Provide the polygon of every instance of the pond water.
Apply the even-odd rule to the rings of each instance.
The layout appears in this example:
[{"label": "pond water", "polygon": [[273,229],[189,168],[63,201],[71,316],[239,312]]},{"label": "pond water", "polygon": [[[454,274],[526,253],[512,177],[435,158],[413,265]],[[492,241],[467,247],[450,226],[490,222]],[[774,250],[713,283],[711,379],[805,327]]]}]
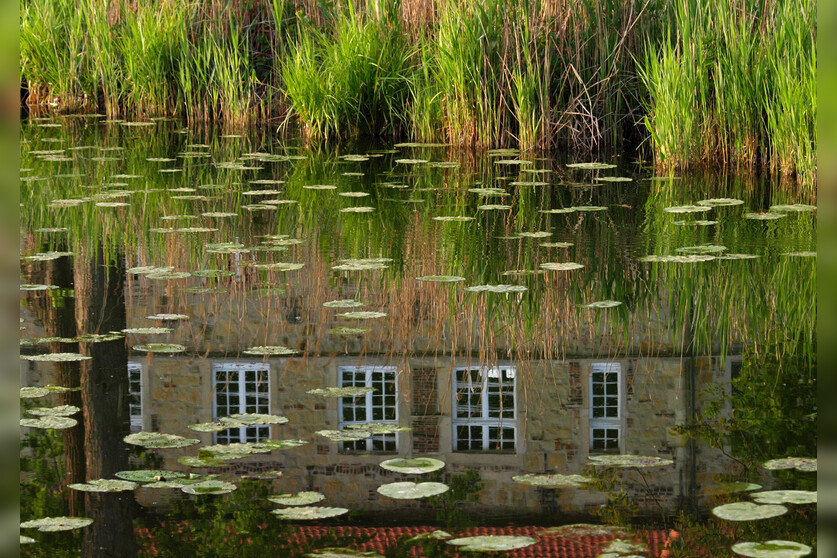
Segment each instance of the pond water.
[{"label": "pond water", "polygon": [[[691,545],[718,557],[736,542],[778,540],[815,544],[816,461],[770,464],[770,459],[816,457],[816,211],[812,203],[762,179],[724,175],[658,176],[628,155],[583,159],[507,150],[466,152],[444,146],[355,144],[310,148],[263,129],[233,135],[214,129],[183,129],[177,121],[111,122],[89,115],[25,121],[21,138],[21,439],[21,521],[69,515],[93,519],[65,532],[20,531],[38,542],[21,547],[28,555],[140,556],[298,555],[333,546],[382,551],[370,537],[389,535],[390,555],[422,547],[425,556],[457,553],[445,536],[406,543],[407,536],[442,528],[454,536],[496,534],[531,536],[517,555],[542,555],[567,533],[552,528],[579,522],[620,526],[624,540],[651,542],[651,547],[610,551],[650,556],[664,547],[641,533],[677,527]],[[782,516],[749,522],[712,509],[732,502],[757,502],[763,518],[782,505]],[[592,554],[608,551],[602,537],[585,541]],[[687,556],[682,539],[667,538],[667,550]],[[801,493],[755,495],[770,489],[795,489]]]}]

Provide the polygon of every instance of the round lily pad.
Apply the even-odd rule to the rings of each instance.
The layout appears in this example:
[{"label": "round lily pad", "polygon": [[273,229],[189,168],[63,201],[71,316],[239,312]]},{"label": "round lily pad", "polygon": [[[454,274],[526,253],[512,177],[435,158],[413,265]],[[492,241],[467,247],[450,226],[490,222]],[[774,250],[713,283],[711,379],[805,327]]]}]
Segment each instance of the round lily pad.
[{"label": "round lily pad", "polygon": [[712,511],[713,515],[722,519],[734,521],[749,521],[776,517],[785,514],[788,510],[785,506],[779,505],[760,505],[749,502],[736,502],[715,507]]},{"label": "round lily pad", "polygon": [[158,314],[147,316],[147,319],[156,320],[171,321],[187,320],[191,318],[187,315],[181,314],[162,313]]},{"label": "round lily pad", "polygon": [[200,443],[200,440],[186,438],[175,435],[156,432],[139,432],[128,435],[124,438],[124,442],[134,445],[150,448],[176,448],[189,446]]},{"label": "round lily pad", "polygon": [[811,547],[797,542],[782,540],[772,540],[764,542],[742,542],[734,544],[732,547],[733,552],[749,558],[797,558],[809,555],[813,551]]},{"label": "round lily pad", "polygon": [[697,202],[698,205],[711,206],[734,206],[743,204],[745,202],[743,200],[732,198],[712,198],[708,199],[705,199]]},{"label": "round lily pad", "polygon": [[580,163],[573,163],[565,165],[570,168],[589,170],[596,170],[616,168],[616,164],[612,164],[597,162],[584,162]]},{"label": "round lily pad", "polygon": [[432,218],[434,220],[444,222],[465,222],[474,220],[474,217],[464,216],[437,216]]},{"label": "round lily pad", "polygon": [[283,356],[297,354],[300,352],[283,346],[257,346],[255,347],[251,347],[241,352],[244,354],[259,356]]},{"label": "round lily pad", "polygon": [[346,387],[334,387],[320,388],[309,390],[305,393],[327,397],[352,397],[363,396],[376,390],[372,387],[356,386],[348,386]]},{"label": "round lily pad", "polygon": [[620,468],[644,468],[666,466],[671,465],[675,462],[670,459],[666,459],[654,456],[645,456],[625,454],[626,455],[591,455],[588,458],[592,465]]},{"label": "round lily pad", "polygon": [[351,299],[345,299],[343,300],[336,300],[330,301],[323,303],[323,307],[334,308],[348,308],[361,307],[365,303]]},{"label": "round lily pad", "polygon": [[554,262],[549,262],[540,264],[541,269],[556,271],[567,271],[580,269],[584,267],[584,265],[573,262],[556,263]]},{"label": "round lily pad", "polygon": [[384,556],[373,551],[362,552],[354,549],[337,547],[331,547],[327,548],[319,549],[305,555],[306,557],[315,558],[385,558]]},{"label": "round lily pad", "polygon": [[750,494],[755,503],[763,504],[806,504],[817,503],[817,491],[793,490],[774,490],[755,493]]},{"label": "round lily pad", "polygon": [[329,335],[345,336],[356,335],[360,335],[368,331],[368,328],[356,327],[339,326],[328,330]]},{"label": "round lily pad", "polygon": [[599,554],[599,558],[605,557],[609,558],[613,557],[626,558],[641,558],[640,553],[645,553],[649,550],[645,544],[617,538],[610,542],[608,545],[601,549],[602,554]]},{"label": "round lily pad", "polygon": [[308,491],[305,491],[294,494],[283,494],[276,496],[272,496],[267,499],[270,501],[281,505],[296,506],[306,506],[321,501],[326,498],[323,494],[316,492]]},{"label": "round lily pad", "polygon": [[585,308],[602,309],[611,308],[619,306],[623,304],[621,301],[607,300],[604,300],[580,305],[578,306]]},{"label": "round lily pad", "polygon": [[37,291],[52,290],[60,288],[54,285],[34,284],[21,284],[19,288],[22,291]]},{"label": "round lily pad", "polygon": [[356,207],[351,207],[343,208],[338,211],[341,213],[370,213],[375,211],[375,207],[365,206],[358,206]]},{"label": "round lily pad", "polygon": [[633,179],[629,177],[613,176],[606,176],[602,177],[597,177],[596,180],[600,182],[631,182]]},{"label": "round lily pad", "polygon": [[610,535],[625,536],[629,534],[623,528],[618,526],[608,525],[582,524],[573,524],[551,527],[535,533],[540,536],[569,537],[608,536]]},{"label": "round lily pad", "polygon": [[679,214],[686,213],[690,213],[705,212],[711,210],[713,206],[705,205],[684,205],[680,206],[672,206],[664,208],[663,209],[664,212]]},{"label": "round lily pad", "polygon": [[288,418],[279,415],[252,413],[243,413],[241,414],[235,414],[220,418],[219,422],[229,422],[234,424],[259,425],[280,424],[284,424],[288,422]]},{"label": "round lily pad", "polygon": [[519,483],[532,485],[544,488],[582,488],[592,480],[591,478],[575,474],[571,475],[551,474],[526,474],[512,477],[512,480]]},{"label": "round lily pad", "polygon": [[743,215],[744,219],[757,220],[775,220],[783,218],[787,216],[785,213],[775,212],[748,212]]},{"label": "round lily pad", "polygon": [[40,531],[45,532],[50,532],[71,530],[85,527],[93,523],[93,519],[81,517],[65,517],[50,517],[34,520],[27,521],[20,524],[20,528],[36,528]]},{"label": "round lily pad", "polygon": [[20,388],[20,399],[34,398],[38,398],[43,397],[49,394],[50,390],[42,387],[27,386],[29,387]]},{"label": "round lily pad", "polygon": [[427,276],[417,277],[417,280],[427,282],[457,282],[466,281],[465,277],[445,275],[433,275]]},{"label": "round lily pad", "polygon": [[20,539],[19,544],[23,545],[24,544],[32,544],[38,542],[34,539],[23,535],[20,535]]},{"label": "round lily pad", "polygon": [[171,354],[183,352],[187,349],[184,345],[161,343],[151,343],[153,344],[136,345],[131,348],[134,350],[144,352]]},{"label": "round lily pad", "polygon": [[[191,277],[191,273],[183,271],[179,272],[171,271],[166,272],[163,271],[159,272],[153,272],[146,275],[147,279],[158,280],[167,280],[182,279],[186,278]],[[180,229],[180,232],[201,232],[197,230],[193,231],[185,229]]]},{"label": "round lily pad", "polygon": [[511,285],[503,284],[495,285],[488,284],[484,285],[478,285],[464,288],[465,291],[472,292],[481,292],[502,293],[523,292],[528,290],[528,287],[521,285]]},{"label": "round lily pad", "polygon": [[67,256],[71,256],[74,254],[71,252],[65,252],[51,251],[49,252],[44,252],[22,257],[21,260],[32,261],[49,261],[57,259],[61,257]]},{"label": "round lily pad", "polygon": [[170,333],[173,331],[171,328],[157,327],[148,327],[146,328],[131,328],[123,329],[122,332],[128,334],[146,335],[165,334]]},{"label": "round lily pad", "polygon": [[54,429],[65,429],[74,427],[78,423],[76,419],[63,416],[44,416],[37,418],[28,418],[20,419],[20,426],[33,428]]},{"label": "round lily pad", "polygon": [[396,482],[383,485],[378,487],[377,492],[385,496],[397,499],[419,499],[434,496],[448,491],[449,487],[443,483],[433,482],[422,482],[418,483],[410,482]]},{"label": "round lily pad", "polygon": [[191,424],[186,427],[192,430],[199,432],[219,432],[233,428],[239,428],[245,425],[244,424],[230,420],[225,421],[210,422]]},{"label": "round lily pad", "polygon": [[716,259],[716,256],[705,254],[693,254],[691,255],[672,255],[666,256],[650,255],[639,258],[638,261],[644,262],[673,263],[691,263],[711,261]]},{"label": "round lily pad", "polygon": [[769,208],[769,211],[790,212],[807,212],[816,210],[816,206],[798,203],[794,204],[786,204],[774,205]]},{"label": "round lily pad", "polygon": [[752,483],[736,481],[737,482],[726,482],[718,484],[711,489],[711,493],[716,494],[728,494],[747,491],[758,490],[762,488],[761,485]]},{"label": "round lily pad", "polygon": [[337,314],[335,316],[351,319],[374,319],[381,318],[387,316],[387,313],[383,312],[365,311],[358,311],[354,312],[349,312]]},{"label": "round lily pad", "polygon": [[351,430],[322,430],[315,432],[316,434],[327,438],[332,441],[338,442],[347,441],[358,441],[371,437],[372,433],[364,430],[356,429]]},{"label": "round lily pad", "polygon": [[198,495],[217,494],[225,494],[233,491],[237,489],[236,485],[228,482],[213,480],[207,480],[198,483],[186,485],[181,488],[182,491],[188,494]]},{"label": "round lily pad", "polygon": [[271,512],[282,519],[295,520],[315,520],[333,517],[348,513],[349,509],[336,507],[323,507],[310,506],[306,507],[293,507],[274,510]]},{"label": "round lily pad", "polygon": [[68,487],[75,490],[87,492],[117,492],[134,490],[138,486],[137,483],[126,480],[106,479],[89,480],[85,483],[68,484]]},{"label": "round lily pad", "polygon": [[27,413],[36,416],[70,416],[77,413],[82,410],[79,407],[71,405],[59,405],[61,406],[49,407],[44,407],[27,410]]},{"label": "round lily pad", "polygon": [[76,353],[49,353],[51,354],[37,355],[21,355],[20,358],[24,360],[28,360],[38,362],[73,362],[93,359],[92,357]]},{"label": "round lily pad", "polygon": [[485,535],[483,536],[477,536],[465,537],[448,540],[447,544],[458,546],[464,551],[484,552],[499,551],[507,551],[527,547],[537,543],[537,539],[531,537],[523,536]]},{"label": "round lily pad", "polygon": [[727,250],[727,246],[717,245],[708,245],[691,246],[678,248],[675,250],[678,252],[690,254],[715,254],[723,252]]},{"label": "round lily pad", "polygon": [[214,457],[204,456],[184,456],[177,459],[178,463],[191,467],[214,467],[228,465],[225,461]]},{"label": "round lily pad", "polygon": [[441,469],[445,466],[444,462],[440,460],[432,458],[421,457],[419,458],[412,458],[406,459],[400,458],[385,460],[378,465],[387,470],[407,474],[422,474],[432,472]]},{"label": "round lily pad", "polygon": [[770,470],[795,469],[800,471],[811,472],[817,472],[817,458],[806,458],[790,457],[779,459],[769,460],[763,464],[763,468]]},{"label": "round lily pad", "polygon": [[115,476],[121,479],[141,483],[153,482],[176,479],[185,478],[186,474],[174,471],[154,470],[144,469],[146,470],[132,470],[116,472]]}]

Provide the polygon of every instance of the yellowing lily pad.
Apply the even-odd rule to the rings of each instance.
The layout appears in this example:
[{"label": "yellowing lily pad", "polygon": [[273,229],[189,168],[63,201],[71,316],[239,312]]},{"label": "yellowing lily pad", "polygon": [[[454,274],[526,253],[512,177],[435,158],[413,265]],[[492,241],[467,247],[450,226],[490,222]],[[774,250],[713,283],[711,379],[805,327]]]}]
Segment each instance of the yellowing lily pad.
[{"label": "yellowing lily pad", "polygon": [[152,344],[136,345],[132,347],[134,351],[170,354],[183,352],[187,349],[185,346],[177,344],[154,343]]},{"label": "yellowing lily pad", "polygon": [[779,505],[760,505],[749,502],[738,502],[721,505],[713,508],[712,512],[716,517],[727,520],[736,521],[749,521],[776,517],[785,514],[788,510],[785,506]]},{"label": "yellowing lily pad", "polygon": [[244,354],[260,356],[282,356],[298,354],[299,351],[282,346],[258,346],[254,347],[251,347],[241,352]]},{"label": "yellowing lily pad", "polygon": [[755,493],[750,495],[755,502],[761,504],[806,504],[817,503],[817,491],[793,490],[774,490]]},{"label": "yellowing lily pad", "polygon": [[507,551],[527,547],[537,543],[537,539],[531,537],[523,536],[485,535],[481,536],[464,537],[448,540],[447,544],[458,546],[464,551],[482,552]]},{"label": "yellowing lily pad", "polygon": [[764,463],[763,468],[770,470],[795,469],[800,471],[809,472],[817,472],[817,458],[806,458],[790,457],[786,458],[770,460]]},{"label": "yellowing lily pad", "polygon": [[87,492],[117,492],[134,490],[138,485],[134,482],[126,480],[106,479],[90,480],[84,483],[69,484],[68,487],[75,490]]},{"label": "yellowing lily pad", "polygon": [[65,429],[74,427],[78,423],[76,419],[62,416],[43,416],[45,417],[33,418],[28,418],[20,419],[20,426],[32,428],[53,429]]},{"label": "yellowing lily pad", "polygon": [[306,506],[321,501],[326,498],[323,494],[316,492],[308,491],[305,491],[294,494],[283,494],[276,496],[272,496],[267,499],[270,501],[281,505],[296,506]]},{"label": "yellowing lily pad", "polygon": [[156,432],[138,432],[129,435],[124,438],[124,442],[134,445],[150,448],[171,448],[184,447],[196,444],[200,442],[199,440],[186,438],[175,435]]},{"label": "yellowing lily pad", "polygon": [[419,458],[412,458],[406,459],[400,458],[385,460],[378,465],[387,470],[407,474],[422,474],[432,472],[443,468],[446,464],[442,461],[437,459],[421,457]]},{"label": "yellowing lily pad", "polygon": [[584,267],[584,265],[573,262],[565,262],[561,263],[551,262],[546,262],[548,263],[543,263],[539,266],[541,269],[555,271],[567,271],[580,269]]},{"label": "yellowing lily pad", "polygon": [[40,531],[45,532],[51,532],[71,530],[85,527],[93,523],[93,519],[81,517],[65,517],[50,517],[34,520],[27,521],[20,524],[20,528],[36,528]]},{"label": "yellowing lily pad", "polygon": [[334,387],[320,388],[309,390],[305,393],[327,397],[352,397],[363,396],[376,390],[372,387],[354,386],[348,386],[346,387]]},{"label": "yellowing lily pad", "polygon": [[236,485],[231,483],[215,480],[208,480],[200,482],[186,485],[181,488],[184,493],[196,495],[210,495],[225,494],[233,491],[237,489]]},{"label": "yellowing lily pad", "polygon": [[433,482],[422,482],[418,483],[410,482],[396,482],[383,485],[377,488],[377,492],[385,496],[397,499],[419,499],[438,495],[448,491],[449,487],[443,483]]},{"label": "yellowing lily pad", "polygon": [[588,458],[591,465],[620,468],[641,468],[658,467],[671,465],[675,462],[670,459],[666,459],[654,456],[645,456],[625,454],[623,455],[590,455]]},{"label": "yellowing lily pad", "polygon": [[512,480],[519,483],[532,485],[544,488],[582,488],[592,480],[591,478],[575,474],[571,475],[551,474],[526,474],[512,477]]},{"label": "yellowing lily pad", "polygon": [[282,519],[293,520],[315,520],[333,517],[348,513],[349,509],[336,507],[321,507],[312,506],[308,507],[296,507],[273,510],[272,513]]},{"label": "yellowing lily pad", "polygon": [[37,355],[21,355],[20,359],[38,362],[71,362],[88,360],[92,359],[92,357],[76,353],[49,353],[51,354]]},{"label": "yellowing lily pad", "polygon": [[813,551],[811,547],[797,542],[782,540],[770,540],[765,542],[743,542],[737,543],[732,546],[732,550],[737,554],[750,558],[798,558],[809,555]]}]

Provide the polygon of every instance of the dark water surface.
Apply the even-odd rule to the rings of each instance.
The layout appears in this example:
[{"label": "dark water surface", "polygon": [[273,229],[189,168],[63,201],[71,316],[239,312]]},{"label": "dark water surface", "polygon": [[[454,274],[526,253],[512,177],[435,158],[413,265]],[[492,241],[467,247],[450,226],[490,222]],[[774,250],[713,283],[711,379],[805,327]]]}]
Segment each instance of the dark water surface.
[{"label": "dark water surface", "polygon": [[[771,458],[816,457],[816,211],[775,184],[729,176],[658,177],[627,157],[600,158],[616,168],[588,169],[567,166],[583,161],[512,151],[468,153],[442,146],[343,145],[310,149],[259,129],[241,135],[182,129],[177,122],[155,121],[143,126],[72,117],[24,122],[21,145],[21,386],[62,386],[73,390],[41,392],[21,399],[21,418],[33,419],[33,408],[75,405],[72,423],[21,428],[21,521],[68,515],[92,518],[85,528],[55,533],[21,530],[39,542],[22,547],[31,555],[142,556],[285,556],[329,546],[371,549],[361,531],[339,530],[345,526],[429,526],[462,535],[484,526],[559,526],[576,522],[681,530],[713,556],[733,542],[783,539],[814,543],[815,505],[786,502],[787,514],[750,523],[714,518],[714,506],[756,498],[732,480],[774,489],[816,490],[815,473],[764,468]],[[308,520],[282,519],[271,511],[290,508],[267,497],[313,491],[326,497],[312,513],[325,538],[298,542]],[[118,492],[90,492],[67,486],[92,480],[126,478],[129,470],[156,470]],[[440,459],[445,467],[420,475],[382,469],[380,462],[397,458]],[[183,447],[157,448],[123,441],[144,431],[186,437]],[[396,482],[432,482],[398,499],[384,494]],[[454,554],[454,546],[426,541],[424,555]],[[51,352],[71,354],[59,363],[36,360]],[[558,535],[541,533],[529,553]],[[694,555],[675,540],[675,555]],[[219,422],[216,433],[195,425]],[[314,392],[351,386],[351,392]]]}]

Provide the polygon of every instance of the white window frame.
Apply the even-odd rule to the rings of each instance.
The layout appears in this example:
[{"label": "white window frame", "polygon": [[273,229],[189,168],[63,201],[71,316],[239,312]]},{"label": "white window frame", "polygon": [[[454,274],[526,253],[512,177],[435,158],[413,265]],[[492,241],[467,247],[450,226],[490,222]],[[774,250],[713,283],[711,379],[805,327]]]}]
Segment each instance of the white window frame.
[{"label": "white window frame", "polygon": [[[350,425],[357,425],[373,423],[382,423],[398,425],[399,419],[398,398],[399,397],[397,366],[363,365],[365,366],[338,366],[338,387],[343,387],[344,372],[353,373],[363,372],[365,376],[364,386],[373,388],[372,375],[376,373],[391,374],[395,393],[386,395],[392,395],[394,399],[395,418],[388,420],[377,420],[372,418],[375,407],[372,399],[377,395],[383,395],[377,392],[365,393],[363,407],[365,405],[367,420],[363,421],[343,421],[344,406],[348,399],[356,399],[360,396],[354,398],[344,397],[338,398],[338,429],[343,430]],[[344,441],[339,444],[339,452],[349,451],[353,452],[362,451],[380,453],[394,453],[398,451],[400,437],[397,432],[392,434],[377,435],[352,443],[354,447],[349,449]],[[395,450],[374,450],[374,441],[386,440],[387,436],[393,436],[395,441]],[[385,404],[381,409],[387,409]]]},{"label": "white window frame", "polygon": [[[516,367],[512,365],[499,365],[493,367],[475,366],[454,368],[452,376],[453,389],[452,406],[452,437],[453,451],[460,452],[477,451],[506,453],[517,452],[520,448],[517,425],[517,380]],[[513,405],[511,418],[495,417],[490,417],[491,410],[488,397],[482,396],[486,391],[487,384],[489,377],[501,377],[501,394],[506,387],[502,380],[504,375],[512,379],[511,388]],[[482,431],[482,439],[481,448],[462,450],[458,449],[459,442],[457,429],[462,426],[479,427]],[[478,417],[459,417],[460,404],[459,395],[464,390],[480,392],[480,412]],[[492,427],[513,429],[514,434],[513,439],[514,449],[495,450],[490,445],[497,440],[492,440],[488,433]],[[476,390],[471,388],[477,387],[469,381],[459,382],[457,378],[459,372],[465,371],[480,371],[481,383]]]},{"label": "white window frame", "polygon": [[[131,432],[135,432],[142,431],[144,427],[144,418],[145,414],[144,409],[143,384],[144,374],[141,362],[129,361],[127,366],[128,384],[128,392],[129,426]],[[132,390],[132,382],[137,382],[139,386],[139,390]],[[137,397],[138,403],[132,403],[133,397]],[[133,414],[135,409],[139,409],[139,415]],[[138,374],[138,378],[134,379],[133,374]]]},{"label": "white window frame", "polygon": [[[272,398],[270,365],[266,362],[250,363],[223,363],[212,363],[212,402],[213,422],[226,415],[218,415],[218,372],[238,372],[237,390],[229,392],[239,395],[238,410],[229,414],[246,413],[246,393],[247,371],[257,374],[262,371],[266,372],[266,382],[267,401],[266,408],[257,410],[265,414],[270,414]],[[270,438],[269,425],[249,426],[225,431],[221,438],[225,438],[237,430],[240,442],[256,442]],[[247,431],[249,427],[267,431],[267,436],[252,435],[248,436]],[[219,433],[215,433],[213,437],[215,443],[225,443],[219,440]]]},{"label": "white window frame", "polygon": [[[598,448],[594,449],[594,429],[617,430],[617,437],[618,453],[622,454],[623,450],[624,396],[623,374],[621,364],[616,362],[607,363],[592,363],[588,384],[589,410],[589,444],[590,452],[601,453],[610,453],[614,451]],[[616,380],[617,392],[617,417],[594,417],[594,397],[593,393],[594,377],[596,373],[614,373],[618,376]]]}]

